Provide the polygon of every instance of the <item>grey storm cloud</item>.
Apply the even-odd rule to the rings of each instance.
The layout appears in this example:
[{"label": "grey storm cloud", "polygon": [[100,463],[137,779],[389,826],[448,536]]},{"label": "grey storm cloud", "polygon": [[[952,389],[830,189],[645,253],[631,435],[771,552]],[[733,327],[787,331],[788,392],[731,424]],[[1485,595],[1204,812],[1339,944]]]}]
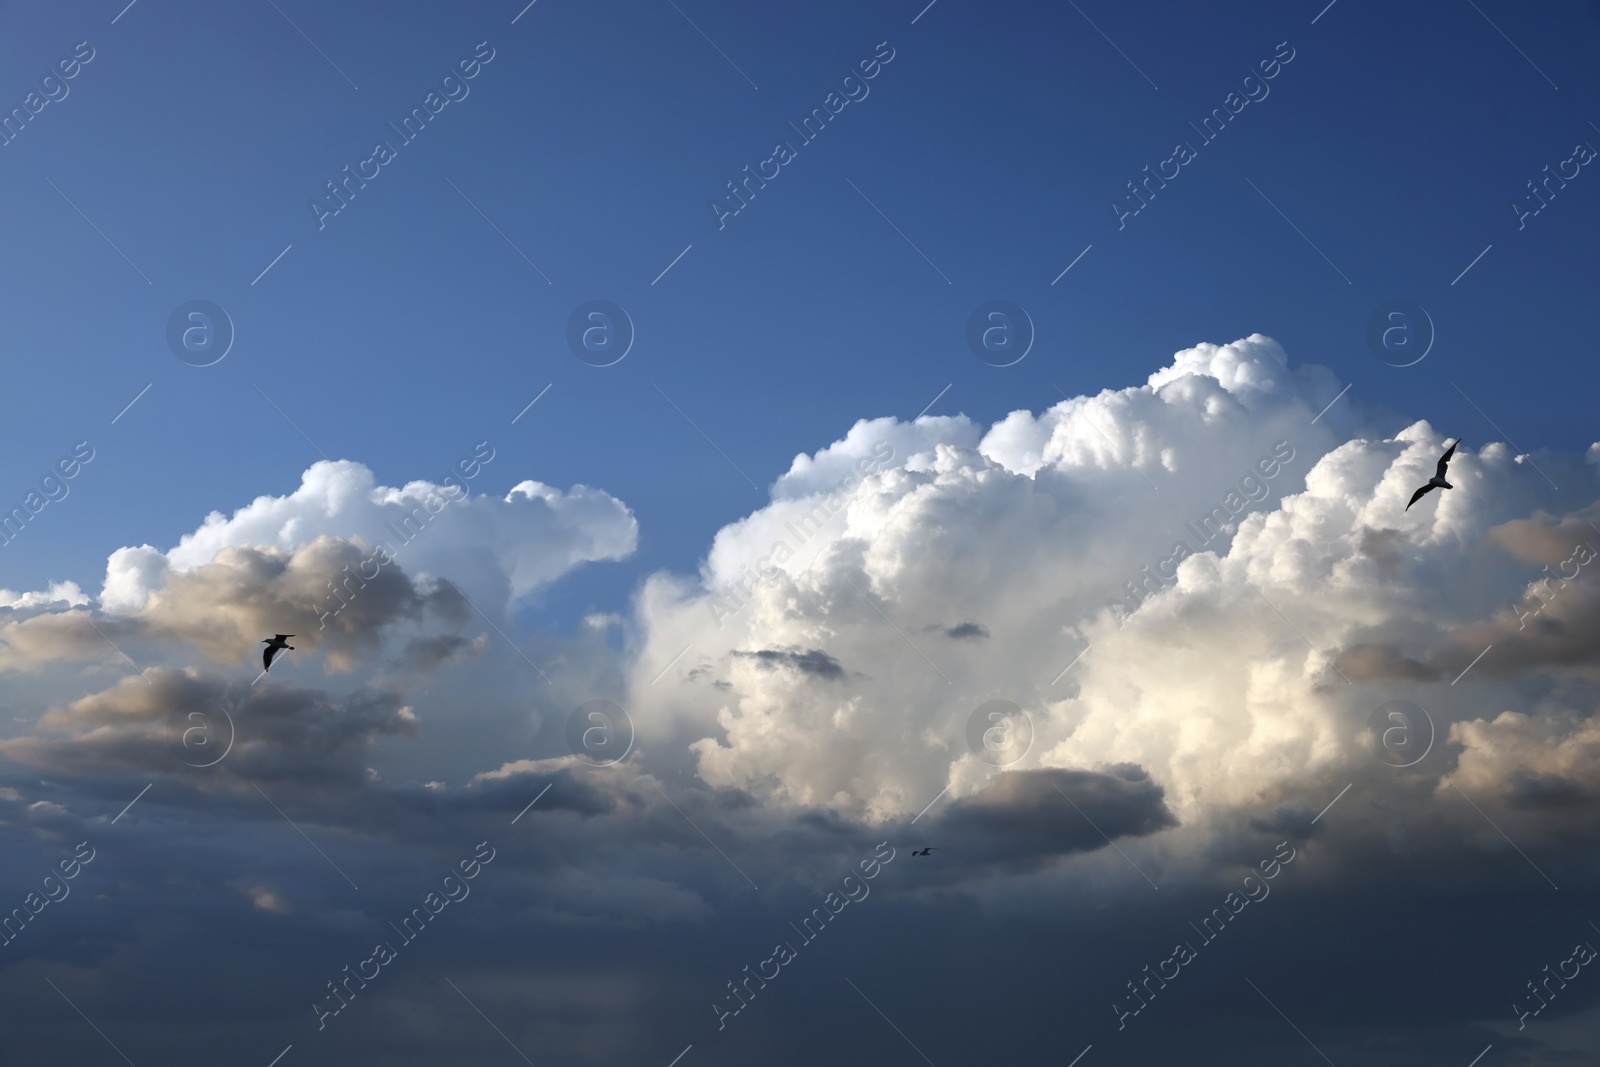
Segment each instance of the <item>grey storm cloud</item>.
[{"label": "grey storm cloud", "polygon": [[964,622],[944,630],[945,636],[954,639],[988,639],[991,635],[989,630],[984,626],[975,622]]},{"label": "grey storm cloud", "polygon": [[1397,679],[1423,681],[1437,679],[1441,673],[1440,669],[1404,652],[1398,645],[1378,642],[1365,642],[1349,646],[1339,651],[1336,662],[1339,671],[1352,680]]},{"label": "grey storm cloud", "polygon": [[364,767],[371,747],[379,738],[416,736],[419,721],[397,692],[363,687],[337,701],[318,691],[285,686],[255,687],[198,672],[155,667],[124,679],[108,689],[47,710],[31,735],[0,741],[0,754],[16,762],[78,777],[135,772],[147,775],[169,775],[195,783],[192,769],[219,759],[204,782],[207,788],[247,781],[291,782],[309,786],[359,785],[366,777]]},{"label": "grey storm cloud", "polygon": [[[1517,578],[1506,585],[1506,598],[1487,615],[1443,633],[1434,627],[1408,627],[1404,635],[1353,642],[1338,651],[1338,669],[1351,680],[1449,681],[1469,668],[1491,678],[1516,678],[1530,671],[1548,669],[1595,677],[1594,650],[1600,643],[1600,532],[1588,522],[1593,507],[1562,516],[1539,513],[1534,518],[1514,520],[1489,528],[1479,544],[1470,547],[1471,558],[1487,562],[1508,556],[1523,568]],[[1386,575],[1399,565],[1397,548],[1367,553],[1387,562]],[[1379,535],[1370,532],[1361,545],[1365,552]],[[1385,633],[1398,633],[1400,626],[1384,626]]]},{"label": "grey storm cloud", "polygon": [[405,666],[416,671],[432,671],[443,665],[482,655],[487,643],[487,637],[483,633],[471,639],[455,634],[439,634],[413,638],[407,642],[400,658]]},{"label": "grey storm cloud", "polygon": [[245,546],[226,547],[209,563],[189,572],[168,573],[163,587],[153,592],[137,617],[147,622],[153,635],[185,639],[220,658],[255,648],[264,633],[293,632],[308,649],[325,648],[331,664],[348,669],[358,653],[376,649],[382,629],[396,621],[417,621],[432,612],[452,621],[466,622],[471,609],[449,585],[420,589],[396,562],[383,563],[367,548],[346,540],[324,536],[291,552]]},{"label": "grey storm cloud", "polygon": [[759,665],[771,669],[786,667],[806,675],[826,680],[837,680],[844,677],[844,669],[838,660],[821,650],[816,649],[804,650],[797,648],[763,649],[755,651],[735,651],[732,655],[753,660]]},{"label": "grey storm cloud", "polygon": [[322,650],[331,669],[349,670],[378,647],[386,630],[401,623],[419,623],[431,618],[455,626],[469,621],[472,609],[451,585],[420,586],[396,562],[380,563],[371,550],[352,541],[323,536],[294,550],[245,546],[223,547],[212,561],[187,572],[167,571],[141,608],[127,615],[92,615],[84,611],[58,611],[0,624],[0,669],[17,669],[50,660],[117,659],[116,647],[136,640],[165,646],[179,641],[216,660],[258,660],[263,635],[292,632],[299,655]]},{"label": "grey storm cloud", "polygon": [[952,878],[976,876],[993,867],[1031,868],[1059,857],[1108,847],[1107,839],[1142,837],[1179,825],[1163,801],[1163,790],[1141,767],[1120,764],[1101,771],[1048,769],[1001,772],[979,792],[953,800],[941,815],[903,832],[936,847]]}]

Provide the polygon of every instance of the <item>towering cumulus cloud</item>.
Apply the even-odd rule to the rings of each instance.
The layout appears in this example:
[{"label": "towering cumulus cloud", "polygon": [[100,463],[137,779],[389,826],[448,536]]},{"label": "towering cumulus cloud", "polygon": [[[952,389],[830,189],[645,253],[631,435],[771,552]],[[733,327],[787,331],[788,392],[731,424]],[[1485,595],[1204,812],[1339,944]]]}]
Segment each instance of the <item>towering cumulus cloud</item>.
[{"label": "towering cumulus cloud", "polygon": [[[643,714],[689,747],[696,771],[710,785],[749,790],[779,805],[818,806],[874,821],[914,816],[948,785],[953,798],[981,793],[995,770],[967,745],[967,717],[989,699],[1013,700],[1032,717],[1033,744],[1011,770],[1137,768],[1151,777],[1180,823],[1228,810],[1258,812],[1317,792],[1351,763],[1371,764],[1363,727],[1375,706],[1399,696],[1431,708],[1439,735],[1466,747],[1461,770],[1485,788],[1537,790],[1511,784],[1519,774],[1551,782],[1587,769],[1585,705],[1524,719],[1500,715],[1507,706],[1532,710],[1549,680],[1533,676],[1591,665],[1600,586],[1587,572],[1520,633],[1516,611],[1544,564],[1566,560],[1584,528],[1575,514],[1595,501],[1594,469],[1573,456],[1537,456],[1559,491],[1502,444],[1462,448],[1452,469],[1462,490],[1405,513],[1409,491],[1430,474],[1445,437],[1428,424],[1364,410],[1347,399],[1317,419],[1342,385],[1320,367],[1292,368],[1277,342],[1260,335],[1182,351],[1143,385],[1065,400],[1038,414],[1019,410],[985,430],[964,417],[866,421],[777,480],[769,505],[719,532],[696,582],[658,575],[643,588],[638,609],[645,640],[632,697]],[[794,519],[837,491],[839,480],[881,440],[893,444],[895,461],[865,479],[821,535],[751,588],[749,605],[717,627],[707,609]],[[1126,578],[1168,560],[1172,577],[1128,598]],[[1500,644],[1444,701],[1441,691],[1491,641]],[[1557,536],[1514,524],[1536,513],[1574,516],[1541,520]],[[653,687],[650,682],[686,643],[692,649]],[[1294,455],[1261,478],[1262,457]],[[1208,539],[1193,534],[1196,517],[1211,516]],[[1462,571],[1476,576],[1470,587],[1444,578]]]}]

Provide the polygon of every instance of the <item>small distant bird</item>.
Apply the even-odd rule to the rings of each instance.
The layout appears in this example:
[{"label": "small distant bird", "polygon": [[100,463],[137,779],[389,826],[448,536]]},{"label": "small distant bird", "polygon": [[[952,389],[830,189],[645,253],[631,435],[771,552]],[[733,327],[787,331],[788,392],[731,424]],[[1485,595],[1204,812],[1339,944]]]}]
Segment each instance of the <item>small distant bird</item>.
[{"label": "small distant bird", "polygon": [[1435,475],[1427,484],[1416,490],[1405,510],[1414,504],[1426,494],[1436,488],[1450,489],[1454,487],[1445,478],[1447,466],[1459,442],[1459,438],[1444,454],[1438,462]]},{"label": "small distant bird", "polygon": [[293,650],[294,646],[287,645],[287,639],[296,635],[277,634],[272,639],[263,639],[263,643],[268,646],[264,651],[263,661],[264,665],[264,672],[270,670],[271,664],[278,653],[284,649]]},{"label": "small distant bird", "polygon": [[927,847],[919,851],[915,850],[910,855],[917,856],[929,856],[934,849],[931,847]]}]

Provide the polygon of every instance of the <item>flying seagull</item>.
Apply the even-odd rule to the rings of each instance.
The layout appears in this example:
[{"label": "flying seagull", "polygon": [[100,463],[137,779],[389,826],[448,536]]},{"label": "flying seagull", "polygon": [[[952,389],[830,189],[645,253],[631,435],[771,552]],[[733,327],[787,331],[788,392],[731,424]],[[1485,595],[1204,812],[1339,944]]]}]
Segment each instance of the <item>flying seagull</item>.
[{"label": "flying seagull", "polygon": [[1426,484],[1416,491],[1407,505],[1406,510],[1429,492],[1436,488],[1450,489],[1454,487],[1445,478],[1447,466],[1459,442],[1459,438],[1444,454],[1438,462],[1435,476]]},{"label": "flying seagull", "polygon": [[931,847],[927,847],[919,851],[915,850],[911,853],[914,856],[929,856],[934,849]]},{"label": "flying seagull", "polygon": [[296,635],[277,634],[272,639],[263,639],[263,643],[268,646],[264,651],[263,661],[264,665],[264,672],[270,670],[270,666],[278,652],[284,649],[293,650],[294,646],[287,645],[287,639]]}]

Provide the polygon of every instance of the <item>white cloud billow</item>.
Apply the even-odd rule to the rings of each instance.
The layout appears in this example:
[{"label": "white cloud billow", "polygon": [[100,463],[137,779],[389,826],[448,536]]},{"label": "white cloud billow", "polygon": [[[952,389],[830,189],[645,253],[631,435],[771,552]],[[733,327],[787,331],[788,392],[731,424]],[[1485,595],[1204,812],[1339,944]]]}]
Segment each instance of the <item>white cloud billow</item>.
[{"label": "white cloud billow", "polygon": [[[437,574],[453,567],[470,571],[463,579],[496,583],[514,599],[525,596],[586,562],[623,559],[637,547],[637,524],[629,509],[612,495],[580,484],[564,491],[530,480],[515,485],[502,497],[472,493],[438,508],[449,495],[445,486],[418,480],[397,488],[377,485],[372,471],[359,462],[319,461],[304,472],[299,488],[285,496],[262,495],[229,516],[213,511],[196,531],[184,535],[177,546],[165,552],[148,545],[120,548],[110,558],[100,604],[105,611],[125,614],[138,611],[170,571],[184,573],[210,563],[223,548],[243,545],[270,546],[293,551],[324,535],[387,544],[410,574]],[[404,527],[405,518],[420,513],[428,520]]]},{"label": "white cloud billow", "polygon": [[62,604],[73,606],[87,604],[89,599],[75,582],[49,582],[46,591],[27,591],[19,593],[9,589],[0,588],[0,608],[24,610]]},{"label": "white cloud billow", "polygon": [[[1292,368],[1277,342],[1257,334],[1229,345],[1201,345],[1180,353],[1144,385],[1064,400],[1039,413],[1015,411],[986,430],[965,417],[859,421],[845,438],[796,463],[774,487],[772,504],[719,531],[697,583],[657,574],[636,602],[641,645],[629,704],[653,751],[687,743],[699,775],[712,786],[744,788],[777,804],[822,806],[875,819],[914,815],[948,784],[953,798],[976,792],[993,770],[966,750],[966,718],[985,700],[1010,699],[1031,712],[1038,736],[1017,769],[1133,763],[1148,769],[1181,821],[1213,808],[1261,808],[1345,764],[1373,759],[1359,747],[1360,728],[1376,705],[1401,695],[1433,708],[1442,743],[1453,722],[1492,720],[1506,707],[1507,682],[1484,669],[1441,696],[1472,651],[1458,658],[1451,632],[1500,613],[1539,573],[1491,542],[1495,527],[1539,511],[1573,511],[1595,500],[1595,471],[1578,456],[1536,456],[1560,492],[1502,444],[1462,448],[1451,470],[1457,487],[1426,509],[1403,510],[1411,491],[1429,476],[1446,438],[1429,425],[1366,414],[1353,396],[1317,417],[1342,386],[1325,368]],[[1365,643],[1415,646],[1439,662],[1428,679],[1362,675],[1346,683],[1335,669],[1343,649]],[[1181,542],[1188,546],[1172,577],[1120,625],[1107,603]],[[895,460],[850,492],[828,496],[879,440],[894,442]],[[779,559],[772,549],[801,515],[835,512],[821,533]],[[1194,522],[1221,509],[1231,528],[1201,546]],[[730,616],[712,608],[744,575],[750,602]],[[1256,465],[1286,443],[1294,456],[1266,480]],[[1497,733],[1484,727],[1455,734],[1469,749]],[[752,584],[747,575],[764,558],[774,569]],[[691,650],[651,684],[686,644]],[[1535,692],[1537,679],[1511,681]]]}]

